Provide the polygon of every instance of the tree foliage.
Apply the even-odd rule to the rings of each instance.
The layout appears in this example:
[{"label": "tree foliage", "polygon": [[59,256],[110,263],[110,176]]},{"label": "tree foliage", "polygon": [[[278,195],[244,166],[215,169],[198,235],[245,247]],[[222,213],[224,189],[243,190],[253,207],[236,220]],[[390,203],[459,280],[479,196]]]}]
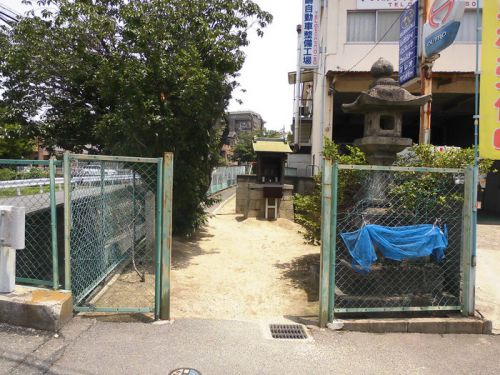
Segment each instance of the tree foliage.
[{"label": "tree foliage", "polygon": [[32,139],[30,139],[29,135],[23,133],[22,126],[8,118],[6,114],[6,109],[0,105],[0,159],[18,159],[30,156],[35,149],[35,145]]},{"label": "tree foliage", "polygon": [[238,161],[242,163],[256,162],[256,154],[253,149],[253,142],[255,137],[278,138],[282,138],[282,133],[278,131],[272,130],[262,130],[264,131],[243,132],[238,135],[238,140],[236,144],[233,149],[233,158]]},{"label": "tree foliage", "polygon": [[220,135],[215,124],[223,114],[233,90],[237,85],[236,78],[245,58],[242,48],[248,44],[247,32],[254,28],[259,35],[273,17],[250,0],[161,0],[149,1],[103,0],[76,1],[68,0],[38,0],[37,5],[42,7],[41,16],[32,15],[22,20],[11,29],[4,28],[0,36],[0,73],[3,77],[4,97],[13,115],[43,139],[48,147],[58,146],[77,152],[84,150],[95,153],[157,157],[167,150],[175,153],[174,194],[174,231],[191,233],[204,219],[203,203],[207,203],[206,192],[210,182],[210,172],[217,163],[220,144]]}]

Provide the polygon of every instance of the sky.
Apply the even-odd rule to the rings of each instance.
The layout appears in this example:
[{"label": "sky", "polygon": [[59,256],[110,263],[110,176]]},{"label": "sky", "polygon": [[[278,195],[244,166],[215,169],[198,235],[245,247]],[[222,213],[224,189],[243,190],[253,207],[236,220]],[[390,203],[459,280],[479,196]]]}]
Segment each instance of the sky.
[{"label": "sky", "polygon": [[[296,50],[297,46],[296,31],[296,25],[300,23],[301,13],[301,0],[254,0],[262,9],[271,13],[274,19],[271,25],[264,29],[264,37],[258,37],[255,31],[249,33],[250,43],[244,50],[247,57],[239,79],[241,85],[233,94],[233,99],[230,104],[228,110],[235,111],[252,110],[262,115],[267,129],[282,130],[284,126],[286,131],[290,130],[293,114],[293,86],[288,84],[287,73],[296,70]],[[19,13],[23,13],[27,9],[20,0],[0,0],[0,4],[5,6]],[[240,105],[235,99],[239,99],[244,102]]]},{"label": "sky", "polygon": [[233,93],[234,98],[243,100],[242,106],[232,99],[229,109],[231,111],[252,110],[262,115],[267,129],[281,130],[285,126],[288,132],[293,118],[293,85],[288,84],[288,72],[296,71],[297,51],[296,25],[301,23],[301,0],[255,0],[263,9],[271,13],[274,19],[271,25],[264,30],[264,35],[261,39],[253,33],[249,45],[245,50],[247,57],[239,80],[242,89],[247,91],[243,93],[239,89]]}]

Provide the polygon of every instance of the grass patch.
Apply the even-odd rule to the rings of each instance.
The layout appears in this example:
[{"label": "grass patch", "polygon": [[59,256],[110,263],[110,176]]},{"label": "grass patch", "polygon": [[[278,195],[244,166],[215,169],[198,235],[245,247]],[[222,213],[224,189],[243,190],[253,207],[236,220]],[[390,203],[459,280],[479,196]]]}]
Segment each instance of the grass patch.
[{"label": "grass patch", "polygon": [[[50,186],[46,185],[48,186],[42,186],[41,190],[42,192],[41,194],[40,192],[40,187],[38,186],[26,187],[20,188],[20,196],[35,195],[49,193],[50,191]],[[18,196],[18,189],[16,188],[7,188],[5,189],[0,189],[0,197],[13,197]]]}]

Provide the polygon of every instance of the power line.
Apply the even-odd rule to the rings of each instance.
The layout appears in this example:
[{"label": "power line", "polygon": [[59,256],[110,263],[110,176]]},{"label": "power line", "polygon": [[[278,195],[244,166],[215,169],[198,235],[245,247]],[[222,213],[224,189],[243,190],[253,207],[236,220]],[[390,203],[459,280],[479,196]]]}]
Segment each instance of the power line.
[{"label": "power line", "polygon": [[5,22],[17,22],[17,19],[4,12],[1,9],[0,12],[0,18]]},{"label": "power line", "polygon": [[0,8],[9,13],[13,14],[15,16],[20,16],[20,14],[10,8],[9,8],[2,4],[0,4]]}]

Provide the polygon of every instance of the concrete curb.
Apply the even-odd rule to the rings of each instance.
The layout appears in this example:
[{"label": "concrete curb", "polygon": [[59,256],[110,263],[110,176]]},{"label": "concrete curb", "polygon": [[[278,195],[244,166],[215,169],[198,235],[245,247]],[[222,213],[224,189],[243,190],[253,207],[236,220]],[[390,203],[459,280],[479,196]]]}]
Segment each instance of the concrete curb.
[{"label": "concrete curb", "polygon": [[57,331],[72,318],[73,312],[72,293],[65,291],[56,291],[32,287],[21,286],[17,286],[13,293],[0,294],[0,322],[26,327],[50,331]]},{"label": "concrete curb", "polygon": [[339,322],[343,323],[342,330],[349,331],[379,333],[418,333],[441,334],[492,334],[492,321],[474,317],[443,317],[433,318],[402,318],[380,319],[354,319],[336,320],[337,324],[328,327],[332,330],[339,330]]}]

